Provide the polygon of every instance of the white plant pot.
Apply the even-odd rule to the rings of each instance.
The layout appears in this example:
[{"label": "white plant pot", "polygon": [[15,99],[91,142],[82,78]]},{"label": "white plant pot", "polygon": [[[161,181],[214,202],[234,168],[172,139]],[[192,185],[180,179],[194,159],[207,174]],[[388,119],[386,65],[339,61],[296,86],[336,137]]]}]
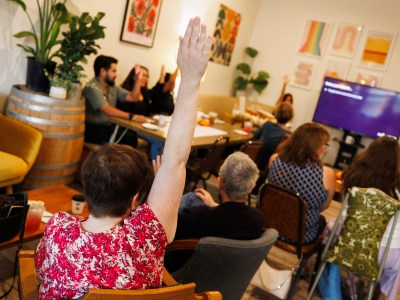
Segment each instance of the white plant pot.
[{"label": "white plant pot", "polygon": [[55,98],[62,99],[66,99],[67,95],[67,89],[61,87],[51,86],[50,89],[49,96]]}]

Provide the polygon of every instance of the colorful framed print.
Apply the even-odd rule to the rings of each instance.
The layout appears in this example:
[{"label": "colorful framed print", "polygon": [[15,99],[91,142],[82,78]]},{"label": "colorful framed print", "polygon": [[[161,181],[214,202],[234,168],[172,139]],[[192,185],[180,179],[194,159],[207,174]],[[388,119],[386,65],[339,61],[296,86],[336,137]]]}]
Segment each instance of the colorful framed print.
[{"label": "colorful framed print", "polygon": [[311,88],[316,72],[317,66],[316,62],[307,61],[302,59],[297,61],[295,68],[294,73],[291,80],[290,85],[300,88],[309,90]]},{"label": "colorful framed print", "polygon": [[359,70],[356,74],[354,82],[361,83],[361,84],[366,85],[373,87],[379,87],[381,80],[381,75],[376,74],[363,71],[364,70]]},{"label": "colorful framed print", "polygon": [[159,16],[161,4],[161,0],[127,0],[123,24],[120,39],[122,41],[148,47],[152,47],[154,42],[158,18]]},{"label": "colorful framed print", "polygon": [[396,34],[394,33],[382,32],[374,30],[369,30],[366,39],[364,48],[362,53],[360,62],[360,66],[374,69],[379,70],[385,70],[388,65],[390,56],[395,40]]},{"label": "colorful framed print", "polygon": [[213,62],[229,66],[230,62],[233,52],[241,20],[241,15],[233,10],[222,4],[221,3],[220,7],[213,36],[213,42],[209,60]]},{"label": "colorful framed print", "polygon": [[350,64],[348,63],[330,60],[328,60],[324,75],[324,76],[329,77],[331,77],[345,80],[347,77],[348,72],[350,67]]},{"label": "colorful framed print", "polygon": [[314,20],[308,20],[304,32],[300,47],[298,52],[302,54],[310,55],[321,58],[325,54],[330,28],[330,24],[325,22]]},{"label": "colorful framed print", "polygon": [[362,29],[362,25],[360,24],[345,22],[340,22],[337,27],[333,43],[330,52],[330,54],[351,58],[353,57],[361,34]]}]

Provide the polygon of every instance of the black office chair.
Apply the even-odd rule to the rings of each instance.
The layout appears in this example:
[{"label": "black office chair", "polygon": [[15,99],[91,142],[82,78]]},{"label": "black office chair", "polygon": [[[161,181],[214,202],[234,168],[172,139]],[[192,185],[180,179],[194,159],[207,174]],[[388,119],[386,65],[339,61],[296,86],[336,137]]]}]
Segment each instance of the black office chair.
[{"label": "black office chair", "polygon": [[220,160],[229,141],[229,137],[225,137],[219,136],[215,141],[203,158],[199,160],[195,160],[189,163],[186,168],[187,173],[186,176],[186,186],[194,182],[193,190],[195,189],[199,181],[201,180],[205,189],[207,189],[206,181],[210,178],[214,171],[216,166]]}]

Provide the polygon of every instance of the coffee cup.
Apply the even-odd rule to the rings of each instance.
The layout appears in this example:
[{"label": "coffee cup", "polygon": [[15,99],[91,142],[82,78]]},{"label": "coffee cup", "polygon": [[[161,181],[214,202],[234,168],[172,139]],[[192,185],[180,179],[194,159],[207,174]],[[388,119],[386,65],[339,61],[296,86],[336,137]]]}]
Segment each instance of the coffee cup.
[{"label": "coffee cup", "polygon": [[253,124],[251,121],[245,121],[243,125],[243,130],[247,132],[247,133],[251,133],[252,128]]},{"label": "coffee cup", "polygon": [[75,214],[82,214],[85,204],[85,199],[82,194],[77,194],[72,196],[72,213]]},{"label": "coffee cup", "polygon": [[208,115],[209,115],[209,120],[211,125],[213,125],[218,116],[218,114],[216,112],[210,111]]}]

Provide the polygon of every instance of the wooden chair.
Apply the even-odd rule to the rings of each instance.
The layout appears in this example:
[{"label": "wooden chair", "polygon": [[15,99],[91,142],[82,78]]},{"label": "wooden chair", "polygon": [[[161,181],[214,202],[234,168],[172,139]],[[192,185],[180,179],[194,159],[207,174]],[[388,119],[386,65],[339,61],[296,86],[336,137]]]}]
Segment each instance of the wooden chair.
[{"label": "wooden chair", "polygon": [[[90,300],[98,300],[105,299],[109,300],[128,299],[158,300],[158,299],[183,300],[193,299],[194,300],[221,300],[222,298],[221,294],[217,291],[205,292],[198,294],[194,292],[196,285],[192,283],[182,285],[177,283],[168,272],[164,268],[163,273],[163,281],[166,286],[154,289],[138,290],[125,290],[103,289],[89,289],[88,293],[79,299]],[[19,270],[20,274],[19,279],[19,295],[21,300],[34,300],[39,299],[38,287],[40,283],[37,278],[36,273],[34,259],[34,250],[21,250],[19,257]]]},{"label": "wooden chair", "polygon": [[[297,256],[299,260],[297,271],[292,279],[291,287],[289,291],[287,299],[291,299],[295,293],[296,287],[308,259],[310,257],[321,249],[322,236],[320,236],[312,243],[308,244],[304,244],[304,233],[306,221],[306,215],[307,205],[300,197],[299,193],[294,193],[285,189],[268,183],[263,185],[260,189],[259,198],[259,208],[263,211],[265,218],[265,227],[275,229],[282,235],[293,241],[294,245],[278,239],[274,245],[281,249]],[[319,261],[317,258],[316,266]]]},{"label": "wooden chair", "polygon": [[241,148],[238,150],[246,154],[257,164],[259,156],[263,149],[263,143],[260,141],[254,140],[256,141],[249,141],[243,145],[242,144]]},{"label": "wooden chair", "polygon": [[203,159],[188,164],[186,168],[187,173],[186,180],[186,185],[188,185],[194,181],[193,191],[195,189],[199,181],[202,181],[205,189],[207,189],[206,181],[210,178],[214,171],[224,152],[229,141],[229,137],[220,136],[216,139],[214,143],[210,148]]},{"label": "wooden chair", "polygon": [[221,292],[223,299],[236,300],[240,300],[254,275],[278,237],[278,232],[272,228],[264,232],[260,238],[252,240],[237,240],[214,237],[205,237],[198,240],[176,240],[167,247],[167,251],[186,250],[194,250],[192,255],[186,263],[178,270],[171,275],[179,282],[182,283],[194,282],[196,286],[195,292],[199,293],[209,290],[217,290]]}]

